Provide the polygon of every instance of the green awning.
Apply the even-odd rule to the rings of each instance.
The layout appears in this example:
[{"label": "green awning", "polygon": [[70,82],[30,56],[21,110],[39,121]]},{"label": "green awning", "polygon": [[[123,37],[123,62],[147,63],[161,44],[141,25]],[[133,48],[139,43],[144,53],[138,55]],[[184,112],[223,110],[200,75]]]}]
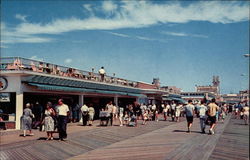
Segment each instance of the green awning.
[{"label": "green awning", "polygon": [[142,93],[142,90],[138,88],[135,88],[127,86],[122,86],[102,83],[100,82],[81,81],[77,80],[55,77],[41,76],[35,75],[33,76],[23,77],[22,80],[23,83],[33,83],[46,85],[55,86],[59,86],[72,88],[89,89],[107,91],[112,91],[129,93],[140,94]]},{"label": "green awning", "polygon": [[162,97],[162,100],[167,101],[171,101],[173,99],[170,98]]},{"label": "green awning", "polygon": [[141,94],[130,93],[128,92],[111,91],[104,90],[92,89],[82,88],[70,87],[62,86],[50,85],[34,83],[26,83],[29,85],[37,87],[40,90],[45,90],[54,91],[58,91],[75,92],[85,92],[92,93],[109,94],[116,94],[129,96],[138,97],[145,97],[145,95]]},{"label": "green awning", "polygon": [[183,99],[181,98],[173,98],[175,97],[171,98],[171,99],[179,102],[184,104],[185,103],[187,102]]}]

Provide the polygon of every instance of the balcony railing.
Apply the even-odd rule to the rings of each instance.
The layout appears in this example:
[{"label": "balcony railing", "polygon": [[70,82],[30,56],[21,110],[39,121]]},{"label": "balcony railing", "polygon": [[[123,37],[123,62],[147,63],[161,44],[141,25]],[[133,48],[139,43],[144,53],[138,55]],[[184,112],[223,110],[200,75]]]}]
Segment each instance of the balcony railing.
[{"label": "balcony railing", "polygon": [[0,59],[0,70],[20,70],[29,71],[47,74],[54,75],[56,75],[64,77],[70,77],[78,79],[82,79],[90,81],[107,83],[130,87],[137,88],[137,82],[116,77],[114,77],[106,75],[105,76],[104,80],[102,80],[100,74],[92,72],[85,71],[74,68],[62,66],[50,63],[25,58],[17,57],[3,57],[1,58]]}]

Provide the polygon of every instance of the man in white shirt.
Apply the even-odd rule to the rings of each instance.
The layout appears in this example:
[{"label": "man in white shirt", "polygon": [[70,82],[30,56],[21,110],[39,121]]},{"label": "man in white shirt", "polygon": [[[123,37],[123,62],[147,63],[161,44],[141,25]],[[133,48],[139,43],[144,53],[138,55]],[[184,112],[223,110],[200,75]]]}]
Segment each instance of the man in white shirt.
[{"label": "man in white shirt", "polygon": [[101,70],[100,68],[99,73],[101,77],[101,81],[104,81],[104,76],[106,73],[103,66],[102,68],[101,66]]},{"label": "man in white shirt", "polygon": [[81,108],[82,117],[83,125],[84,126],[86,126],[87,125],[88,117],[89,108],[88,107],[85,103]]},{"label": "man in white shirt", "polygon": [[172,121],[174,121],[175,117],[175,113],[176,105],[174,101],[173,101],[171,105],[171,111]]},{"label": "man in white shirt", "polygon": [[185,106],[185,110],[187,122],[188,132],[189,134],[191,132],[190,129],[192,125],[193,121],[194,110],[195,108],[193,104],[192,105],[192,100],[188,100],[188,104]]},{"label": "man in white shirt", "polygon": [[[113,111],[112,113],[113,109],[113,104],[111,100],[106,106],[107,109],[110,116],[109,118],[111,126],[112,126],[113,122]],[[108,123],[107,124],[108,126]]]},{"label": "man in white shirt", "polygon": [[63,99],[59,99],[58,102],[58,106],[57,104],[56,109],[58,117],[58,128],[59,136],[59,140],[65,140],[67,137],[67,124],[69,112],[69,108],[68,105],[67,105],[63,103]]},{"label": "man in white shirt", "polygon": [[197,108],[198,110],[199,115],[200,119],[200,124],[202,133],[204,134],[205,133],[205,129],[206,125],[205,122],[207,118],[206,112],[207,110],[207,105],[206,107],[204,101],[201,101],[201,105]]}]

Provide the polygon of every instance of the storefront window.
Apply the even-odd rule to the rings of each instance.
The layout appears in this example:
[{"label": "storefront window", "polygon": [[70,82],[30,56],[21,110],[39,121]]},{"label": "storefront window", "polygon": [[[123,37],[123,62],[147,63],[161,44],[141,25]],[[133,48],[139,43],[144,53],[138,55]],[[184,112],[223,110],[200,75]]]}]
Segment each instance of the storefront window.
[{"label": "storefront window", "polygon": [[16,105],[16,93],[0,93],[0,121],[15,121]]}]

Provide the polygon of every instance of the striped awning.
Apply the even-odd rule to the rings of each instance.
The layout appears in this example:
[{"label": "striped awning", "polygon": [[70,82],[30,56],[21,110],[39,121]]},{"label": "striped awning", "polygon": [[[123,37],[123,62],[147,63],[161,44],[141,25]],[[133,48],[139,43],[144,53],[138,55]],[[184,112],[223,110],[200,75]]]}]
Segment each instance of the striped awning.
[{"label": "striped awning", "polygon": [[35,75],[33,76],[24,77],[22,80],[23,83],[29,83],[44,84],[54,86],[62,86],[76,88],[80,88],[93,89],[111,91],[126,92],[130,93],[141,94],[142,90],[138,88],[136,88],[125,86],[121,86],[113,84],[107,84],[98,82],[94,82],[70,79],[56,77],[42,76]]},{"label": "striped awning", "polygon": [[117,95],[121,95],[137,97],[145,97],[145,95],[141,94],[130,93],[128,92],[111,91],[104,90],[92,89],[83,88],[69,87],[65,86],[49,85],[45,84],[31,83],[26,83],[31,86],[37,87],[37,89],[42,90],[52,91],[56,91],[73,92],[78,92],[93,93],[108,94]]}]

